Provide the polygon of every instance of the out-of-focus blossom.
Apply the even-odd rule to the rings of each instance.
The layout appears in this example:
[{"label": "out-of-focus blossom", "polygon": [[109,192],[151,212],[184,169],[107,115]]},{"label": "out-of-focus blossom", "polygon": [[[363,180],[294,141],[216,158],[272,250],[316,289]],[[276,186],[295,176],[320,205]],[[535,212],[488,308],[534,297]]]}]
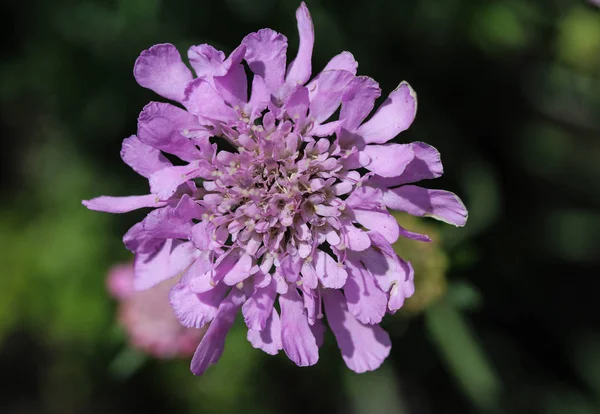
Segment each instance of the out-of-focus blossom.
[{"label": "out-of-focus blossom", "polygon": [[149,289],[142,291],[135,291],[133,280],[133,266],[129,264],[115,265],[110,271],[107,280],[107,287],[109,291],[119,302],[119,321],[126,330],[132,346],[159,358],[168,358],[191,355],[197,347],[207,328],[195,329],[182,326],[169,304],[169,291],[176,282],[176,279],[167,280]]},{"label": "out-of-focus blossom", "polygon": [[[90,209],[118,213],[145,207],[154,208],[143,221],[133,226],[124,237],[125,246],[136,254],[134,286],[143,290],[183,272],[183,278],[171,289],[170,302],[183,325],[197,328],[211,323],[192,360],[191,370],[198,375],[220,359],[227,333],[241,309],[252,345],[272,355],[282,349],[299,367],[316,364],[327,318],[347,366],[358,373],[378,368],[391,350],[390,336],[378,325],[386,313],[395,313],[414,292],[412,265],[395,254],[392,244],[400,237],[429,242],[429,237],[402,229],[387,208],[419,216],[429,216],[461,227],[467,220],[467,211],[456,195],[411,184],[442,175],[439,151],[423,142],[400,144],[389,142],[412,124],[417,108],[416,94],[406,82],[401,82],[366,122],[381,92],[376,80],[357,74],[357,63],[348,51],[333,57],[321,72],[311,79],[311,59],[314,42],[313,23],[305,3],[296,10],[300,41],[297,57],[286,67],[287,38],[267,28],[251,34],[228,56],[206,44],[189,48],[188,58],[195,74],[185,65],[173,44],[159,44],[141,53],[133,70],[139,84],[176,103],[149,103],[138,118],[138,133],[123,142],[122,159],[150,182],[150,195],[124,197],[100,197],[83,203]],[[169,153],[179,159],[174,164],[162,153]],[[250,68],[249,85],[243,62]],[[331,119],[341,106],[338,119]]]}]

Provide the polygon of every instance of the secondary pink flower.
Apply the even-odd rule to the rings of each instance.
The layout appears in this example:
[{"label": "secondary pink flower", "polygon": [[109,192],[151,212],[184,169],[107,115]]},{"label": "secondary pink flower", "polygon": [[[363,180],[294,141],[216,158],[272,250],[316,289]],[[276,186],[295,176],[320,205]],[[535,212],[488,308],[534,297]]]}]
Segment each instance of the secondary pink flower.
[{"label": "secondary pink flower", "polygon": [[165,281],[149,289],[142,291],[135,291],[133,282],[134,278],[133,266],[129,264],[115,265],[109,272],[107,280],[107,287],[109,291],[119,302],[119,320],[126,330],[132,346],[159,358],[171,358],[177,356],[187,356],[192,354],[205,333],[206,329],[187,328],[181,325],[169,304],[169,292],[176,280]]},{"label": "secondary pink flower", "polygon": [[[184,272],[182,279],[172,288],[169,300],[184,326],[199,328],[211,323],[192,360],[191,370],[199,375],[218,360],[236,314],[241,308],[251,344],[272,355],[282,350],[299,366],[316,364],[326,318],[349,368],[359,373],[378,368],[391,350],[389,335],[378,325],[385,314],[397,311],[414,292],[412,265],[398,257],[391,246],[400,236],[427,242],[428,237],[402,229],[388,211],[388,207],[418,216],[429,216],[462,227],[468,214],[462,202],[451,192],[422,188],[411,183],[440,176],[443,172],[438,151],[422,142],[400,144],[388,142],[410,126],[416,114],[416,93],[403,81],[365,123],[382,91],[372,78],[356,75],[357,63],[347,51],[332,58],[323,71],[311,79],[311,56],[315,39],[311,17],[304,2],[296,12],[301,43],[296,58],[286,67],[287,38],[267,28],[251,34],[228,56],[208,45],[192,46],[187,55],[195,74],[185,65],[174,46],[162,43],[142,52],[133,69],[137,81],[176,104],[152,102],[140,113],[137,136],[125,139],[121,156],[135,171],[149,179],[151,194],[131,197],[100,197],[83,203],[90,209],[118,213],[144,207],[154,208],[143,221],[133,226],[124,237],[125,246],[136,254],[134,285],[142,290]],[[162,153],[174,154],[178,159],[174,165]],[[243,60],[251,70],[249,86]],[[340,107],[339,120],[329,120]]]}]

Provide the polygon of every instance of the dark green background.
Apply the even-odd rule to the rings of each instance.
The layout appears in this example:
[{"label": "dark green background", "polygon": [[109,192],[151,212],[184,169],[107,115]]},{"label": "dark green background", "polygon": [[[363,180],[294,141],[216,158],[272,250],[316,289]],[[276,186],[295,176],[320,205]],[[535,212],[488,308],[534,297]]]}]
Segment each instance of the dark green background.
[{"label": "dark green background", "polygon": [[600,242],[600,11],[582,0],[308,0],[317,32],[313,65],[316,71],[341,50],[350,50],[359,62],[359,73],[378,79],[385,94],[407,79],[419,95],[419,111],[413,127],[399,138],[403,141],[424,140],[441,151],[446,175],[429,185],[458,192],[470,210],[469,224],[462,230],[440,225],[436,242],[442,245],[449,262],[447,293],[422,313],[388,317],[383,325],[392,333],[393,352],[380,371],[359,376],[346,370],[332,337],[328,336],[317,367],[297,369],[283,354],[272,358],[249,346],[241,323],[231,332],[222,362],[198,379],[188,372],[188,361],[154,362],[128,349],[123,332],[114,322],[115,305],[104,290],[104,276],[113,263],[130,259],[119,238],[142,214],[111,216],[84,210],[79,200],[102,194],[145,194],[148,184],[119,160],[120,140],[136,132],[136,117],[145,103],[158,97],[134,83],[132,66],[140,51],[156,43],[172,42],[183,52],[191,45],[207,42],[229,53],[247,33],[269,26],[287,35],[292,57],[296,50],[295,1],[257,0],[3,0],[0,4],[1,25],[0,96],[0,129],[2,136],[0,202],[0,413],[313,413],[600,413],[599,253]]}]

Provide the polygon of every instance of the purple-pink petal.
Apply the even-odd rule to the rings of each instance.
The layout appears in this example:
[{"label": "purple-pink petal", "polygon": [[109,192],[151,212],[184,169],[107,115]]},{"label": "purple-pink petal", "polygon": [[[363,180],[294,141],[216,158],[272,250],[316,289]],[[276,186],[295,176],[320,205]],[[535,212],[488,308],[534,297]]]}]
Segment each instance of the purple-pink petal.
[{"label": "purple-pink petal", "polygon": [[379,176],[375,176],[367,181],[372,185],[380,187],[392,187],[420,181],[426,179],[431,179],[440,177],[443,173],[443,167],[441,161],[439,152],[434,147],[422,142],[414,142],[410,144],[414,155],[413,159],[407,164],[402,174],[395,177],[386,178]]},{"label": "purple-pink petal", "polygon": [[195,134],[205,135],[206,133],[198,123],[196,117],[184,110],[175,106],[164,103],[152,102],[145,106],[138,119],[138,131],[137,135],[140,141],[145,144],[165,152],[173,154],[186,161],[192,161],[198,159],[201,155],[199,151],[190,138]]},{"label": "purple-pink petal", "polygon": [[357,133],[363,138],[366,143],[376,143],[380,144],[385,143],[410,127],[416,115],[417,105],[416,94],[406,82],[402,82],[388,97],[377,110],[371,119],[358,128]]},{"label": "purple-pink petal", "polygon": [[355,131],[372,110],[376,100],[381,94],[381,90],[377,82],[371,78],[366,76],[360,76],[353,79],[344,94],[342,101],[342,106],[339,119],[344,120],[344,127],[350,131]]},{"label": "purple-pink petal", "polygon": [[286,61],[287,39],[282,35],[270,29],[262,29],[255,33],[250,34],[242,40],[242,44],[246,46],[246,52],[245,59],[253,73],[262,77],[271,93],[275,93],[283,85],[286,66]]},{"label": "purple-pink petal", "polygon": [[334,334],[346,365],[355,372],[360,373],[377,369],[387,357],[391,349],[391,342],[388,334],[378,325],[366,325],[359,322],[348,309],[343,295],[338,290],[327,290],[324,294],[325,311],[329,325]]},{"label": "purple-pink petal", "polygon": [[147,50],[143,51],[135,63],[134,68],[134,74],[135,78],[140,85],[144,87],[152,90],[168,99],[180,102],[184,96],[184,91],[187,85],[193,78],[192,74],[188,67],[184,64],[178,51],[172,44],[158,44]]},{"label": "purple-pink petal", "polygon": [[372,274],[366,270],[360,262],[356,263],[348,262],[347,267],[348,279],[344,287],[344,292],[349,310],[356,318],[360,322],[366,324],[375,324],[381,321],[386,312],[387,298],[386,294],[378,287]]},{"label": "purple-pink petal", "polygon": [[157,149],[141,142],[137,136],[133,135],[130,137],[123,140],[121,152],[121,157],[126,164],[139,174],[147,178],[155,172],[172,165],[170,161]]},{"label": "purple-pink petal", "polygon": [[203,44],[196,46],[192,46],[188,51],[188,59],[198,78],[211,78],[214,76],[218,76],[222,74],[219,70],[222,66],[225,57],[224,53],[207,44]]},{"label": "purple-pink petal", "polygon": [[183,326],[195,328],[200,328],[214,319],[220,304],[224,297],[226,292],[225,287],[221,285],[210,291],[198,294],[191,291],[184,281],[180,281],[170,290],[169,299],[172,307],[177,317]]},{"label": "purple-pink petal", "polygon": [[269,318],[268,318],[264,327],[261,331],[254,330],[249,328],[247,338],[254,348],[261,349],[266,353],[272,355],[276,355],[279,350],[283,349],[281,335],[281,321],[276,309],[271,308],[271,312]]},{"label": "purple-pink petal", "polygon": [[166,205],[166,202],[160,201],[155,194],[147,194],[149,195],[137,196],[128,196],[120,197],[102,196],[89,200],[85,200],[81,203],[86,207],[91,210],[113,213],[125,213],[142,208],[149,207],[157,208]]},{"label": "purple-pink petal", "polygon": [[388,144],[384,145],[366,145],[363,151],[370,159],[370,162],[364,167],[382,177],[395,177],[400,175],[404,172],[406,168],[414,158],[414,154],[410,144]]},{"label": "purple-pink petal", "polygon": [[317,248],[313,261],[313,264],[317,277],[324,287],[338,289],[343,287],[346,282],[347,277],[347,273],[342,264],[333,259],[329,254]]},{"label": "purple-pink petal", "polygon": [[248,329],[257,331],[261,331],[265,328],[267,321],[271,315],[276,295],[276,282],[273,279],[267,286],[260,288],[255,288],[254,292],[250,298],[245,302],[242,308],[242,313]]},{"label": "purple-pink petal", "polygon": [[384,194],[384,202],[388,208],[396,210],[403,211],[415,216],[424,216],[433,218],[457,226],[465,226],[468,215],[466,208],[460,199],[454,193],[443,190],[433,190],[411,185],[406,185],[398,188],[387,190]]},{"label": "purple-pink petal", "polygon": [[306,317],[302,300],[300,296],[295,288],[289,288],[287,293],[279,296],[279,302],[281,309],[281,331],[283,348],[287,356],[298,366],[308,366],[316,364],[318,360],[318,348],[315,337],[311,330]]},{"label": "purple-pink petal", "polygon": [[309,10],[303,1],[296,12],[299,35],[299,47],[297,55],[288,68],[286,79],[287,83],[302,85],[306,83],[310,77],[311,73],[311,62],[314,43],[315,38],[313,25]]},{"label": "purple-pink petal", "polygon": [[135,256],[134,267],[134,286],[136,290],[144,290],[152,287],[167,279],[174,277],[180,274],[194,262],[199,255],[199,253],[191,243],[168,239],[158,251],[149,254],[145,253],[140,253]]},{"label": "purple-pink petal", "polygon": [[218,362],[223,352],[226,336],[235,321],[235,317],[245,299],[244,293],[239,289],[233,288],[227,297],[223,300],[219,306],[215,317],[195,352],[191,364],[191,371],[196,375],[201,375],[212,365]]}]

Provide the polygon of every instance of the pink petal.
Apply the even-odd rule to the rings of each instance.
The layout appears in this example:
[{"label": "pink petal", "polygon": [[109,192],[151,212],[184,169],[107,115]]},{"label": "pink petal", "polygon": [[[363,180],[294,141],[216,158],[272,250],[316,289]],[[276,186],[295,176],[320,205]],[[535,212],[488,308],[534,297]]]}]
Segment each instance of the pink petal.
[{"label": "pink petal", "polygon": [[252,85],[252,89],[250,99],[247,106],[250,110],[251,120],[254,121],[268,105],[271,99],[271,95],[265,82],[263,78],[259,75],[255,75],[253,79]]},{"label": "pink petal", "polygon": [[311,60],[315,37],[313,23],[308,8],[303,1],[296,12],[299,35],[299,47],[297,55],[293,62],[289,65],[286,80],[289,83],[302,85],[306,83],[310,77],[311,73]]},{"label": "pink petal", "polygon": [[415,158],[410,144],[387,144],[385,145],[368,145],[364,148],[363,153],[367,154],[371,160],[369,164],[365,165],[367,169],[383,177],[395,177],[401,175],[409,164]]},{"label": "pink petal", "polygon": [[327,290],[324,294],[325,311],[329,325],[334,334],[346,365],[355,372],[360,373],[377,369],[388,356],[391,348],[391,342],[388,334],[378,325],[365,325],[359,322],[349,311],[342,294],[336,290]]},{"label": "pink petal", "polygon": [[362,230],[350,224],[344,226],[344,230],[346,233],[346,244],[349,249],[355,251],[363,251],[370,247],[371,243],[369,236]]},{"label": "pink petal", "polygon": [[183,100],[183,104],[190,113],[211,121],[232,122],[238,119],[238,116],[234,110],[224,102],[223,98],[204,78],[198,78],[189,83],[185,91],[185,97]]},{"label": "pink petal", "polygon": [[191,371],[196,375],[202,375],[208,367],[214,364],[219,360],[224,348],[226,336],[235,320],[235,316],[246,298],[240,289],[233,288],[227,298],[221,302],[216,315],[199,345],[193,357],[191,364]]},{"label": "pink petal", "polygon": [[165,152],[173,154],[186,161],[192,161],[198,159],[201,155],[191,139],[183,134],[201,128],[194,116],[181,108],[165,103],[152,102],[145,106],[138,119],[138,137],[141,142],[145,144]]},{"label": "pink petal", "polygon": [[247,338],[254,348],[260,349],[271,355],[275,355],[282,349],[281,330],[281,323],[279,315],[275,309],[271,307],[271,314],[267,320],[264,328],[260,331],[249,329],[248,331]]},{"label": "pink petal", "polygon": [[414,270],[410,262],[408,262],[401,260],[401,264],[405,274],[405,278],[392,283],[389,293],[389,300],[388,307],[391,312],[395,312],[403,306],[405,299],[411,297],[414,293],[415,289],[414,284]]},{"label": "pink petal", "polygon": [[184,96],[184,91],[188,82],[193,79],[192,73],[183,62],[179,53],[173,44],[158,44],[147,50],[143,51],[135,63],[134,68],[134,75],[138,83],[144,87],[150,89],[166,98],[180,102]]},{"label": "pink petal", "polygon": [[344,287],[344,293],[349,310],[356,318],[360,322],[366,324],[375,324],[380,322],[385,314],[388,300],[387,295],[378,287],[372,274],[366,270],[360,262],[356,263],[348,260],[347,265],[348,279]]},{"label": "pink petal", "polygon": [[195,261],[199,253],[190,242],[175,241],[169,238],[159,250],[151,254],[147,254],[141,253],[136,255],[134,265],[134,286],[136,290],[143,290],[148,289],[158,284],[163,281],[176,276],[185,271],[185,269]]},{"label": "pink petal", "polygon": [[244,304],[242,308],[244,319],[248,329],[256,331],[262,331],[265,327],[268,319],[271,315],[276,295],[276,282],[273,280],[266,286],[262,288],[256,288],[252,295]]},{"label": "pink petal", "polygon": [[317,249],[314,259],[314,267],[317,275],[324,287],[336,289],[342,288],[346,282],[347,277],[347,273],[342,264],[334,260],[330,255],[319,249]]},{"label": "pink petal", "polygon": [[170,167],[172,164],[159,150],[141,142],[137,136],[133,135],[130,137],[125,139],[122,144],[121,157],[126,164],[139,174],[147,178],[153,173],[166,167]]},{"label": "pink petal", "polygon": [[283,349],[288,357],[299,366],[308,366],[316,364],[318,360],[318,349],[314,335],[311,330],[306,317],[302,300],[300,296],[295,288],[289,288],[286,294],[278,296],[281,309],[281,322],[282,326],[281,331]]},{"label": "pink petal", "polygon": [[248,88],[246,74],[241,62],[244,56],[246,49],[244,45],[241,45],[233,51],[224,64],[224,72],[222,76],[215,77],[214,81],[216,89],[226,102],[231,106],[240,106],[248,101]]},{"label": "pink petal", "polygon": [[200,328],[214,319],[217,313],[217,310],[226,292],[226,287],[222,285],[208,292],[197,294],[191,291],[182,280],[172,287],[168,297],[172,308],[175,314],[183,326],[191,328]]},{"label": "pink petal", "polygon": [[443,174],[443,167],[441,161],[439,152],[434,147],[422,142],[414,142],[410,144],[413,151],[414,157],[406,166],[403,172],[399,175],[395,177],[386,178],[378,176],[373,177],[369,180],[369,184],[381,187],[392,187],[408,183],[411,183],[426,179],[431,179],[439,177]]},{"label": "pink petal", "polygon": [[255,33],[249,34],[243,39],[242,43],[247,48],[245,58],[248,63],[250,68],[253,73],[262,77],[271,93],[275,93],[283,85],[286,66],[286,61],[287,39],[282,35],[270,29],[262,29]]},{"label": "pink petal", "polygon": [[333,57],[326,65],[323,71],[332,70],[342,70],[347,71],[355,75],[357,71],[358,64],[350,52],[345,51]]},{"label": "pink petal", "polygon": [[416,94],[406,82],[402,82],[389,96],[378,109],[370,120],[365,123],[358,128],[357,134],[361,135],[366,143],[384,143],[395,137],[400,133],[409,128],[415,118],[417,107],[417,103]]},{"label": "pink petal", "polygon": [[343,94],[353,78],[352,73],[342,70],[329,70],[321,72],[312,90],[309,87],[310,104],[309,119],[314,120],[315,124],[320,124],[327,120],[337,109],[341,105]]},{"label": "pink petal", "polygon": [[194,178],[201,177],[210,177],[213,169],[205,160],[201,160],[184,166],[173,166],[165,168],[154,173],[149,178],[151,192],[156,195],[159,199],[168,199],[174,194],[179,186]]},{"label": "pink petal", "polygon": [[342,106],[339,119],[344,120],[344,127],[350,131],[355,131],[372,110],[376,99],[381,95],[381,90],[377,82],[371,78],[364,76],[359,76],[353,80],[344,94],[342,101]]},{"label": "pink petal", "polygon": [[206,77],[209,78],[215,76],[215,74],[220,75],[219,71],[225,58],[225,54],[222,52],[207,44],[203,44],[196,46],[192,46],[188,51],[188,58],[198,78],[202,78]]},{"label": "pink petal", "polygon": [[[253,265],[253,260],[252,256],[251,256],[244,252],[245,253],[241,253],[238,259],[232,267],[226,271],[223,277],[223,281],[230,286],[236,285],[237,283],[241,282],[250,276],[250,272]],[[236,251],[228,256],[229,259],[236,257]]]},{"label": "pink petal", "polygon": [[457,226],[463,226],[466,224],[468,213],[465,206],[459,198],[455,194],[448,191],[427,189],[411,185],[406,185],[398,188],[387,190],[384,194],[383,200],[389,208],[396,210],[404,211],[415,216],[423,216],[430,217]]},{"label": "pink petal", "polygon": [[149,207],[155,208],[165,206],[167,202],[160,201],[155,194],[148,194],[150,195],[136,196],[115,197],[107,196],[102,196],[89,200],[82,201],[82,204],[90,210],[112,213],[125,213],[142,208]]}]

